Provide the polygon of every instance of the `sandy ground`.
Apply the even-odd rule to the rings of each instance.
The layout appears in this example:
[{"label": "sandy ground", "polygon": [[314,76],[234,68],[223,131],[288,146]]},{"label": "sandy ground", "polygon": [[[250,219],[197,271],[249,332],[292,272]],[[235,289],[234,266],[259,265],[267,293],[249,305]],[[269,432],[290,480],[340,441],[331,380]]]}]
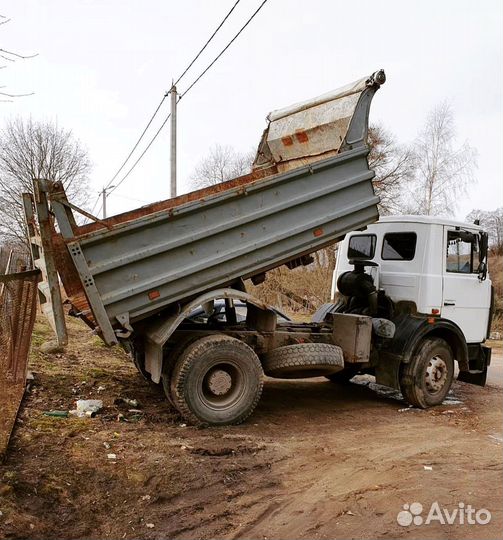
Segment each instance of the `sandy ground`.
[{"label": "sandy ground", "polygon": [[[41,355],[37,346],[50,335],[46,327],[37,322],[32,365],[36,380],[23,404],[5,463],[0,468],[0,538],[135,538],[224,539],[425,538],[503,538],[502,389],[491,385],[485,389],[456,382],[446,404],[426,411],[408,408],[396,392],[386,392],[364,377],[345,388],[320,379],[300,381],[267,381],[262,399],[254,415],[240,427],[200,429],[188,427],[164,399],[160,391],[143,381],[119,350],[107,350],[77,322],[71,322],[71,345],[63,355]],[[433,501],[451,512],[461,503],[492,512],[492,520],[486,525],[439,524],[400,526],[396,519],[404,504],[421,503],[423,521]],[[68,410],[77,398],[100,398],[105,406],[96,419],[57,418],[42,415],[50,409]],[[114,402],[118,397],[137,398],[141,413],[129,412],[130,406]]]}]

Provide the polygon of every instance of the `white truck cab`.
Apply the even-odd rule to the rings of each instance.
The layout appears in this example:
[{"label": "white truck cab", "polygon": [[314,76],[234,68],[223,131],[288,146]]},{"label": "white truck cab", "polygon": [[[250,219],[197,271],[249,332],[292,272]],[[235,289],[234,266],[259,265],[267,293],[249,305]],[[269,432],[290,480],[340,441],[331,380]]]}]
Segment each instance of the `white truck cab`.
[{"label": "white truck cab", "polygon": [[456,361],[459,368],[458,380],[484,386],[491,355],[490,348],[483,346],[491,325],[493,295],[491,283],[487,276],[487,259],[488,237],[480,226],[434,217],[405,215],[383,217],[377,222],[361,230],[348,233],[339,247],[332,285],[332,303],[323,305],[313,316],[313,322],[323,323],[330,320],[339,331],[342,344],[347,338],[345,328],[353,328],[358,343],[358,327],[373,325],[369,360],[347,362],[343,370],[329,379],[341,383],[360,372],[375,374],[378,383],[400,389],[408,402],[419,407],[427,407],[441,403],[449,391],[454,375]]},{"label": "white truck cab", "polygon": [[391,216],[381,218],[378,222],[367,227],[365,231],[348,234],[340,247],[332,283],[332,299],[337,295],[337,278],[343,273],[354,269],[349,260],[362,259],[376,262],[379,266],[371,267],[370,272],[378,289],[382,289],[395,302],[414,302],[418,313],[439,316],[455,323],[461,330],[467,343],[481,343],[487,338],[491,301],[491,281],[479,272],[481,236],[483,232],[481,226],[428,216]]}]

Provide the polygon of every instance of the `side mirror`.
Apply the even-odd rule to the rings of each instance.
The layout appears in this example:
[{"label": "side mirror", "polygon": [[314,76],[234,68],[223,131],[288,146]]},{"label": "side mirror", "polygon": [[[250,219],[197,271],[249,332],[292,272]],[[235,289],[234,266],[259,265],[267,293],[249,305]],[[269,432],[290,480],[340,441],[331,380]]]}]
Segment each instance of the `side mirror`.
[{"label": "side mirror", "polygon": [[480,281],[484,281],[487,277],[487,265],[488,239],[488,232],[481,232],[479,239],[479,256],[478,277]]},{"label": "side mirror", "polygon": [[486,279],[487,275],[487,265],[485,262],[481,262],[480,264],[479,262],[478,273],[478,277],[480,281],[484,281]]}]

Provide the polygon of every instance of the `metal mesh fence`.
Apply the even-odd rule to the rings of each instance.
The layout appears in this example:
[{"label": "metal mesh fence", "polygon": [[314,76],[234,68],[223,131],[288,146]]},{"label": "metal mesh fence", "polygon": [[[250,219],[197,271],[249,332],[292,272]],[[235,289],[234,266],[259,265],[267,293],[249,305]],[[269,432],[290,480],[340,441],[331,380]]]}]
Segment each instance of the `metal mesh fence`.
[{"label": "metal mesh fence", "polygon": [[30,258],[28,254],[10,251],[7,258],[0,253],[0,258],[7,261],[0,276],[0,455],[4,452],[16,417],[17,411],[25,389],[29,349],[36,312],[36,306],[38,274],[30,271]]}]

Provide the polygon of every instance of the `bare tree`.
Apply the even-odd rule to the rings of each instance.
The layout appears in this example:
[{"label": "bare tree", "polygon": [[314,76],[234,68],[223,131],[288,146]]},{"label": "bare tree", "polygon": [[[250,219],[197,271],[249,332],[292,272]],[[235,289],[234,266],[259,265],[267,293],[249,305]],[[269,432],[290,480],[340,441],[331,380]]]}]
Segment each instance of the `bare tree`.
[{"label": "bare tree", "polygon": [[229,146],[223,146],[216,144],[210,150],[209,155],[201,160],[190,177],[192,185],[196,188],[201,188],[217,184],[246,174],[250,172],[254,157],[254,153],[239,153]]},{"label": "bare tree", "polygon": [[414,150],[416,161],[415,187],[413,194],[415,213],[428,215],[439,214],[452,215],[457,205],[457,199],[466,192],[466,187],[469,183],[474,181],[474,170],[477,165],[477,152],[466,141],[459,147],[455,148],[455,130],[453,114],[449,104],[444,102],[431,111],[427,118],[426,125],[414,143]]},{"label": "bare tree", "polygon": [[0,133],[0,235],[4,240],[25,241],[21,193],[33,191],[33,179],[38,178],[57,180],[63,183],[69,199],[77,205],[86,206],[88,199],[88,176],[91,166],[87,152],[73,136],[71,132],[63,129],[52,123],[35,122],[31,119],[24,121],[21,117],[7,123],[5,127]]},{"label": "bare tree", "polygon": [[[3,69],[7,67],[8,63],[13,63],[19,60],[23,60],[35,57],[38,54],[30,55],[22,55],[17,52],[9,50],[4,49],[0,47],[0,62],[7,62],[7,64],[0,65],[0,69]],[[7,92],[3,90],[6,86],[0,86],[0,102],[11,102],[14,100],[11,98],[24,97],[34,94],[33,92],[29,93],[19,93]],[[0,14],[0,26],[1,26],[10,22],[10,19],[5,16]]]},{"label": "bare tree", "polygon": [[467,215],[466,220],[468,222],[479,220],[481,226],[488,232],[490,245],[494,252],[501,254],[503,251],[503,207],[500,207],[492,211],[486,211],[478,209],[474,209]]},{"label": "bare tree", "polygon": [[370,151],[368,159],[370,168],[376,172],[373,183],[376,194],[380,197],[380,214],[395,214],[402,213],[407,203],[404,197],[410,187],[414,174],[415,161],[413,152],[411,148],[397,143],[394,135],[379,124],[370,126],[368,136],[368,143],[370,147]]}]

